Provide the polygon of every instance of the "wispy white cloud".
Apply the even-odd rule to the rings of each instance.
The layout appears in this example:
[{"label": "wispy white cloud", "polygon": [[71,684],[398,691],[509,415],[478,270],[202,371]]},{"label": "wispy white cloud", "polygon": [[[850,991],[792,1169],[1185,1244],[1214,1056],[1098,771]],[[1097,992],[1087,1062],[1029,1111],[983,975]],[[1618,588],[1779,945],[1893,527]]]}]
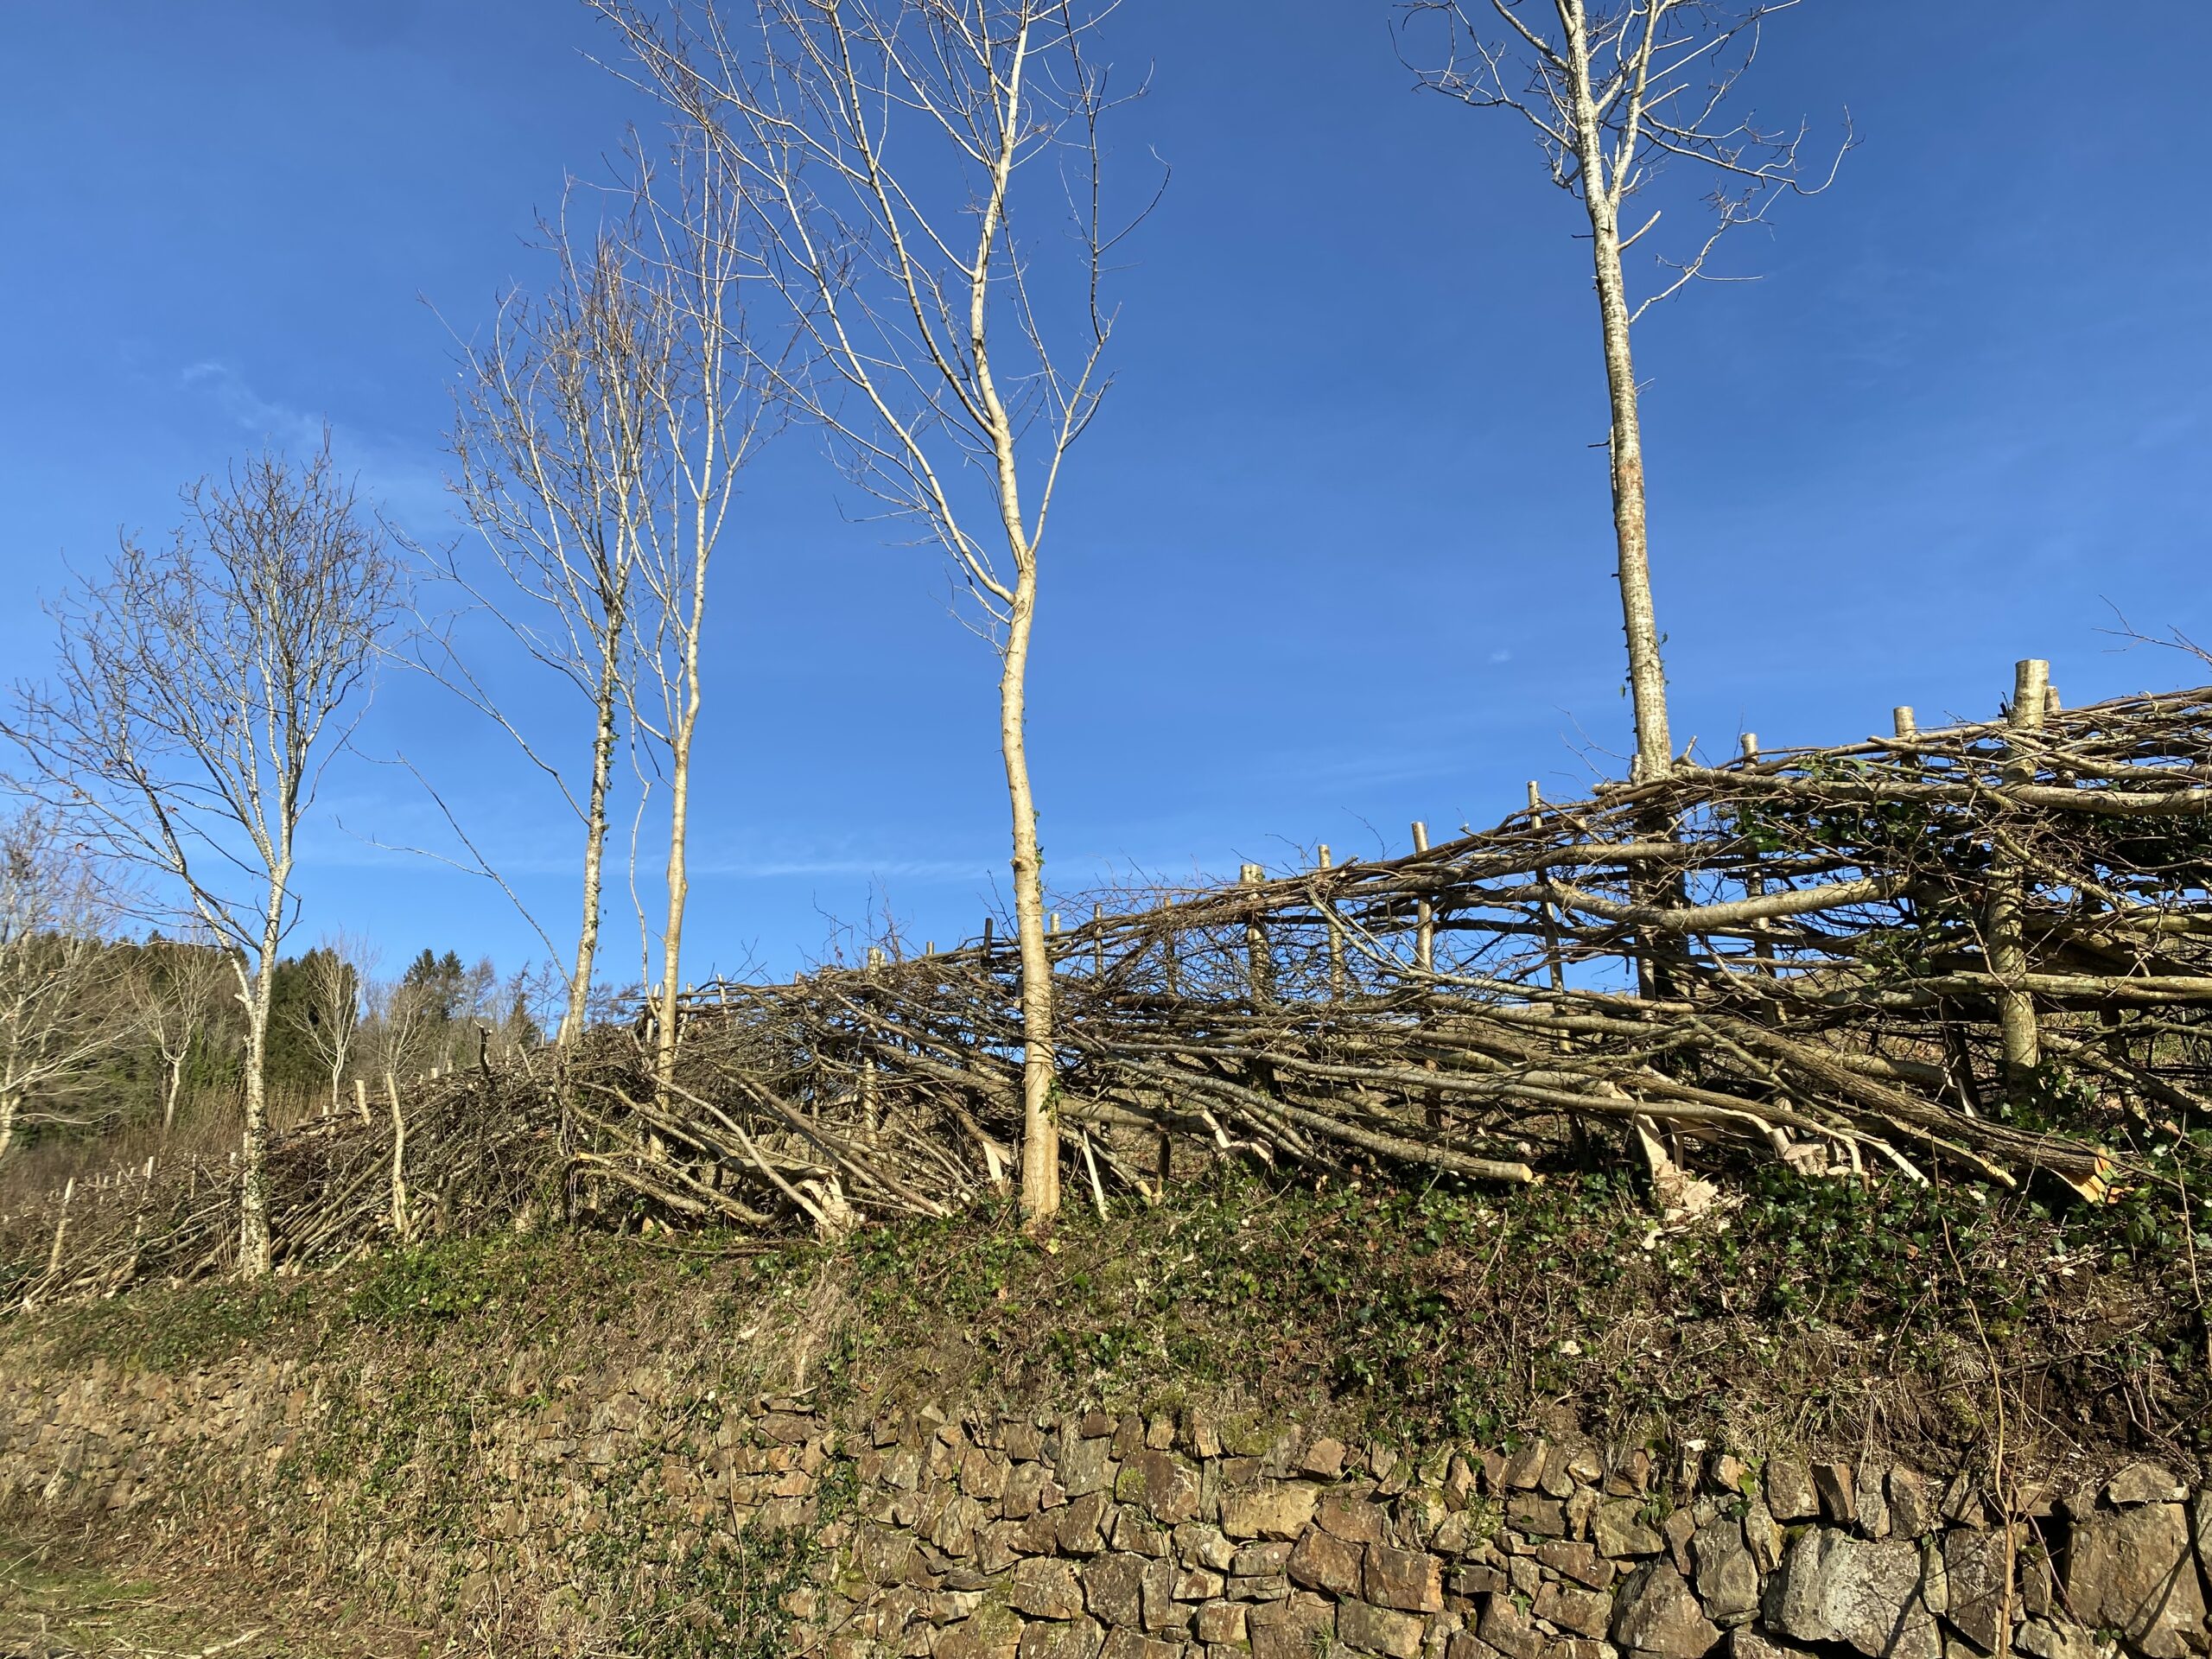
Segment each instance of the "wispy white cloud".
[{"label": "wispy white cloud", "polygon": [[416,447],[388,436],[363,432],[331,417],[263,396],[234,365],[212,358],[188,364],[179,372],[180,388],[211,404],[242,436],[297,454],[320,446],[327,425],[340,463],[359,474],[365,490],[380,509],[402,523],[427,531],[451,516],[449,502],[439,462]]}]

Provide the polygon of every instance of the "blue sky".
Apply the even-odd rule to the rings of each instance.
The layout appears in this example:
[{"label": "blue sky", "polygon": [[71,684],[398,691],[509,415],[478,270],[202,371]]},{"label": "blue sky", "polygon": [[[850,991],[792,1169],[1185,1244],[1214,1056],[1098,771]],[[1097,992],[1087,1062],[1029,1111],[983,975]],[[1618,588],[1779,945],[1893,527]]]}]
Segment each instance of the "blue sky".
[{"label": "blue sky", "polygon": [[[1604,392],[1576,213],[1511,123],[1409,92],[1379,3],[1127,0],[1110,28],[1116,61],[1153,67],[1153,92],[1122,124],[1125,165],[1165,156],[1174,181],[1122,274],[1117,385],[1065,484],[1033,676],[1032,740],[1050,880],[1071,891],[1135,869],[1176,877],[1294,861],[1317,840],[1364,856],[1510,810],[1531,777],[1560,796],[1616,767],[1628,740],[1603,466]],[[2115,640],[2113,618],[2212,635],[2203,583],[2212,231],[2173,182],[2199,125],[2189,68],[2212,49],[2212,11],[2176,0],[2137,10],[2125,32],[2040,0],[1811,0],[1773,29],[1752,95],[1762,115],[1834,125],[1847,105],[1862,142],[1826,197],[1788,204],[1729,255],[1760,282],[1685,294],[1641,327],[1656,594],[1681,741],[1725,754],[1746,728],[1770,744],[1847,740],[1885,727],[1893,702],[1938,717],[1993,713],[2018,656],[2046,655],[2069,703],[2188,677],[2191,663]],[[524,243],[532,219],[652,113],[585,54],[609,45],[568,0],[108,0],[0,11],[9,237],[0,253],[0,663],[36,675],[49,648],[36,600],[127,529],[165,534],[180,486],[265,439],[298,445],[329,420],[342,458],[402,523],[438,534],[453,337],[480,327],[503,285],[546,275]],[[790,969],[887,905],[916,939],[972,934],[1005,865],[991,655],[945,614],[942,567],[874,528],[803,434],[759,463],[718,588],[694,856],[692,963]],[[334,772],[302,876],[305,931],[366,930],[394,966],[424,944],[519,962],[534,941],[488,886],[370,844],[431,837],[435,822],[399,773],[363,763]],[[423,766],[553,925],[568,927],[574,834],[496,738],[426,685],[388,678],[359,741]],[[637,960],[619,894],[607,970]]]}]

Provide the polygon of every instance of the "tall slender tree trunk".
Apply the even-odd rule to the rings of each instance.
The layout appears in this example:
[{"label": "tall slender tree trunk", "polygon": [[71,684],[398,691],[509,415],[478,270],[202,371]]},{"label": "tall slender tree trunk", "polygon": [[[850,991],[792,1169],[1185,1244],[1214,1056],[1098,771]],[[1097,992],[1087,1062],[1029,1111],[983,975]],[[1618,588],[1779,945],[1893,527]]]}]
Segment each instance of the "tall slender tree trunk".
[{"label": "tall slender tree trunk", "polygon": [[188,1044],[172,1057],[165,1057],[165,1080],[162,1128],[165,1135],[172,1129],[181,1095],[185,1067],[189,1057]]},{"label": "tall slender tree trunk", "polygon": [[678,1039],[681,943],[688,893],[687,849],[690,767],[699,702],[697,626],[702,619],[695,605],[693,632],[686,651],[685,677],[687,705],[671,731],[671,839],[667,866],[668,909],[664,936],[662,996],[657,1047],[657,1078],[664,1087],[672,1078]]},{"label": "tall slender tree trunk", "polygon": [[1027,560],[1018,576],[1000,683],[1001,744],[1012,817],[1012,866],[1021,976],[1020,995],[1024,1050],[1021,1205],[1033,1225],[1049,1225],[1060,1206],[1059,1135],[1054,1038],[1054,986],[1046,931],[1041,854],[1026,748],[1026,668],[1034,615],[1037,580]]},{"label": "tall slender tree trunk", "polygon": [[1646,778],[1663,777],[1673,766],[1665,683],[1650,584],[1643,464],[1630,340],[1630,320],[1621,264],[1617,196],[1607,175],[1601,120],[1591,92],[1586,30],[1578,14],[1567,29],[1571,92],[1583,197],[1592,232],[1592,255],[1610,401],[1611,476],[1619,585],[1637,738],[1637,773]]},{"label": "tall slender tree trunk", "polygon": [[0,1159],[4,1159],[12,1147],[16,1133],[22,1103],[22,1093],[15,1085],[13,1076],[0,1079]]},{"label": "tall slender tree trunk", "polygon": [[240,1271],[249,1279],[267,1274],[272,1261],[265,1186],[265,1155],[268,1129],[266,1068],[269,1024],[282,931],[283,904],[288,885],[289,858],[285,856],[272,873],[258,963],[250,981],[240,976],[246,993],[247,1035],[240,1180]]},{"label": "tall slender tree trunk", "polygon": [[582,909],[577,950],[556,1046],[565,1048],[577,1039],[584,1029],[601,923],[604,849],[607,827],[607,806],[617,736],[616,710],[619,681],[620,625],[611,626],[596,687],[597,718],[587,813],[587,842],[584,853]]},{"label": "tall slender tree trunk", "polygon": [[[1586,16],[1580,7],[1560,5],[1567,38],[1573,128],[1584,200],[1592,231],[1593,270],[1609,395],[1609,448],[1617,563],[1637,742],[1631,778],[1662,779],[1674,766],[1665,681],[1650,582],[1645,484],[1628,302],[1621,263],[1618,181],[1607,175],[1602,118],[1591,89]],[[1646,936],[1638,941],[1635,963],[1640,995],[1662,998],[1673,989],[1680,942]],[[1662,815],[1639,824],[1639,833],[1656,838],[1671,836],[1674,827]],[[1663,896],[1632,878],[1630,900],[1651,904]]]}]

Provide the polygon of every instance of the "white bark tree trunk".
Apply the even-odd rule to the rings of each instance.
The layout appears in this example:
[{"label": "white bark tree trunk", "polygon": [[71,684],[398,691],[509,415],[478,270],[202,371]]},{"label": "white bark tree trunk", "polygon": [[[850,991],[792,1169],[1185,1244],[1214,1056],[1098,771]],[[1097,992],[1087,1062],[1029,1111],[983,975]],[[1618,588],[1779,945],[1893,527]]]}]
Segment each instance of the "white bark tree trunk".
[{"label": "white bark tree trunk", "polygon": [[1060,1208],[1059,1150],[1054,1025],[1054,984],[1046,934],[1040,847],[1026,750],[1026,671],[1035,609],[1036,582],[1031,569],[1017,582],[1000,684],[1001,747],[1012,816],[1013,870],[1017,932],[1022,974],[1020,995],[1024,1049],[1021,1206],[1033,1225],[1048,1225]]},{"label": "white bark tree trunk", "polygon": [[1637,738],[1637,772],[1646,779],[1664,776],[1673,766],[1663,669],[1650,584],[1644,477],[1628,305],[1620,256],[1618,181],[1608,177],[1602,118],[1592,94],[1586,31],[1580,6],[1574,8],[1567,29],[1571,111],[1584,200],[1592,234],[1593,275],[1599,307],[1610,410],[1611,479],[1619,588]]},{"label": "white bark tree trunk", "polygon": [[595,693],[597,703],[591,779],[587,805],[587,834],[582,878],[582,913],[574,970],[570,977],[566,1007],[556,1045],[564,1049],[580,1038],[587,1021],[591,981],[601,925],[604,852],[608,822],[607,808],[617,736],[620,627],[619,621],[610,628]]},{"label": "white bark tree trunk", "polygon": [[248,1278],[267,1274],[272,1262],[265,1181],[265,1160],[268,1129],[266,1071],[269,1026],[290,865],[289,851],[271,873],[258,960],[250,978],[239,966],[247,1021],[240,1182],[240,1270]]},{"label": "white bark tree trunk", "polygon": [[172,1130],[180,1099],[188,1052],[187,1048],[165,1057],[165,1078],[162,1128],[165,1135]]},{"label": "white bark tree trunk", "polygon": [[697,715],[699,679],[696,632],[687,652],[685,672],[690,702],[671,733],[671,841],[666,868],[667,908],[662,952],[662,990],[657,1039],[657,1077],[664,1087],[672,1078],[678,1039],[681,945],[688,892],[687,849],[690,767]]}]

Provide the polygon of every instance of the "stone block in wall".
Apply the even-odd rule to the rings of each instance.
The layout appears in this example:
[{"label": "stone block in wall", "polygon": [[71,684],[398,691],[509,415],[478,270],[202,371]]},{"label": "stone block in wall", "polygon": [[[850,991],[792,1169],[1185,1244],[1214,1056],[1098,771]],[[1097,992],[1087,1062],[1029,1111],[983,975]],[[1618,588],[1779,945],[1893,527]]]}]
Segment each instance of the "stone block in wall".
[{"label": "stone block in wall", "polygon": [[2187,1496],[2186,1488],[2170,1469],[2152,1462],[2137,1462],[2120,1470],[2105,1487],[2104,1497],[2110,1504],[2123,1508],[2151,1503],[2181,1503]]},{"label": "stone block in wall", "polygon": [[1211,1413],[1193,1408],[1187,1414],[1185,1432],[1186,1440],[1192,1452],[1201,1459],[1209,1459],[1219,1457],[1224,1450],[1218,1422]]},{"label": "stone block in wall", "polygon": [[1370,1490],[1356,1489],[1338,1489],[1322,1493],[1318,1499],[1314,1522],[1333,1536],[1357,1545],[1383,1541],[1384,1513],[1379,1505],[1369,1501]]},{"label": "stone block in wall", "polygon": [[1150,1564],[1145,1558],[1132,1554],[1116,1553],[1101,1555],[1085,1564],[1080,1575],[1086,1605],[1091,1614],[1109,1629],[1118,1626],[1141,1627],[1142,1624],[1142,1592],[1145,1573]]},{"label": "stone block in wall", "polygon": [[1105,1548],[1104,1529],[1109,1522],[1109,1501],[1103,1492],[1093,1492],[1073,1499],[1058,1513],[1055,1533],[1058,1549],[1065,1554],[1085,1557],[1096,1554]]},{"label": "stone block in wall", "polygon": [[1713,1518],[1708,1505],[1690,1509],[1677,1509],[1667,1517],[1662,1529],[1669,1559],[1686,1580],[1695,1571],[1689,1548],[1699,1529]]},{"label": "stone block in wall", "polygon": [[1872,1659],[1942,1659],[1942,1641],[1935,1614],[1942,1601],[1941,1556],[1904,1539],[1864,1541],[1836,1528],[1809,1529],[1791,1545],[1782,1569],[1767,1585],[1764,1618],[1770,1629],[1801,1643],[1845,1643]]},{"label": "stone block in wall", "polygon": [[1290,1542],[1277,1540],[1247,1543],[1239,1547],[1232,1559],[1230,1572],[1235,1577],[1253,1577],[1281,1574],[1284,1571],[1294,1548]]},{"label": "stone block in wall", "polygon": [[1212,1602],[1198,1608],[1192,1631],[1198,1641],[1208,1643],[1234,1644],[1245,1643],[1248,1639],[1247,1609],[1243,1605],[1229,1602]]},{"label": "stone block in wall", "polygon": [[1541,1438],[1529,1442],[1508,1456],[1502,1472],[1501,1484],[1509,1492],[1538,1489],[1550,1450],[1548,1444]]},{"label": "stone block in wall", "polygon": [[1390,1608],[1409,1612],[1427,1613],[1441,1611],[1443,1604],[1440,1564],[1432,1554],[1372,1543],[1366,1547],[1362,1578],[1363,1592],[1367,1600]]},{"label": "stone block in wall", "polygon": [[1537,1484],[1538,1489],[1547,1496],[1562,1500],[1571,1496],[1577,1484],[1572,1469],[1584,1456],[1580,1447],[1553,1444],[1548,1448]]},{"label": "stone block in wall", "polygon": [[2066,1604],[2075,1618],[2092,1628],[2118,1630],[2131,1648],[2148,1659],[2175,1659],[2205,1646],[2206,1608],[2187,1508],[2180,1503],[2148,1503],[2076,1522],[2067,1555],[2063,1579]]},{"label": "stone block in wall", "polygon": [[1423,1620],[1408,1613],[1356,1600],[1345,1600],[1336,1608],[1336,1636],[1338,1644],[1358,1652],[1390,1656],[1390,1659],[1414,1659],[1420,1654],[1426,1629]]},{"label": "stone block in wall", "polygon": [[2034,1659],[2108,1659],[2112,1650],[2108,1643],[2099,1641],[2094,1633],[2069,1621],[2033,1618],[2025,1620],[2014,1636],[2015,1649]]},{"label": "stone block in wall", "polygon": [[1287,1564],[1287,1575],[1295,1585],[1338,1596],[1357,1595],[1360,1588],[1363,1560],[1362,1546],[1342,1539],[1318,1526],[1308,1529],[1300,1537]]},{"label": "stone block in wall", "polygon": [[[1029,1529],[1040,1524],[1038,1517],[1033,1516],[1019,1522],[1003,1521],[987,1525],[978,1540],[974,1559],[976,1565],[987,1573],[1002,1572],[1024,1554],[1042,1553],[1042,1549],[1031,1547],[1027,1535]],[[1050,1534],[1048,1522],[1047,1527],[1046,1548],[1049,1548]]]},{"label": "stone block in wall", "polygon": [[1509,1526],[1517,1532],[1536,1538],[1564,1538],[1569,1530],[1565,1505],[1559,1500],[1527,1492],[1518,1492],[1508,1501],[1506,1519]]},{"label": "stone block in wall", "polygon": [[1542,1659],[1548,1643],[1546,1637],[1533,1627],[1526,1612],[1505,1592],[1491,1593],[1484,1602],[1477,1627],[1477,1634],[1484,1643],[1509,1659]]},{"label": "stone block in wall", "polygon": [[1620,1571],[1614,1562],[1599,1553],[1590,1543],[1572,1541],[1551,1541],[1538,1546],[1535,1558],[1542,1566],[1593,1591],[1608,1589]]},{"label": "stone block in wall", "polygon": [[1324,1481],[1332,1481],[1342,1477],[1348,1451],[1342,1441],[1333,1437],[1323,1436],[1310,1441],[1294,1460],[1294,1467],[1297,1472]]},{"label": "stone block in wall", "polygon": [[1122,1502],[1139,1503],[1157,1522],[1171,1528],[1198,1518],[1200,1506],[1199,1477],[1187,1465],[1166,1452],[1141,1446],[1121,1466],[1115,1485],[1116,1495]]},{"label": "stone block in wall", "polygon": [[1268,1481],[1239,1491],[1223,1493],[1221,1530],[1232,1539],[1267,1538],[1294,1541],[1314,1516],[1318,1505],[1319,1490],[1309,1483],[1296,1481]]},{"label": "stone block in wall", "polygon": [[1181,1644],[1156,1639],[1130,1629],[1116,1629],[1109,1632],[1098,1659],[1181,1659],[1185,1651]]},{"label": "stone block in wall", "polygon": [[1940,1541],[1947,1584],[1946,1618],[1949,1625],[1984,1654],[1997,1652],[2001,1637],[2007,1633],[2014,1599],[2012,1593],[2012,1556],[2019,1541],[2017,1529],[1972,1530],[1959,1529],[1948,1530]]},{"label": "stone block in wall", "polygon": [[980,1534],[989,1522],[989,1509],[979,1500],[963,1495],[950,1498],[928,1534],[929,1542],[949,1556],[963,1559],[973,1554]]},{"label": "stone block in wall", "polygon": [[1728,1659],[1810,1659],[1807,1650],[1777,1640],[1764,1633],[1752,1624],[1738,1627],[1729,1635],[1727,1644]]},{"label": "stone block in wall", "polygon": [[1820,1513],[1819,1497],[1806,1465],[1796,1458],[1777,1456],[1767,1460],[1764,1479],[1764,1493],[1770,1512],[1777,1522],[1786,1524],[1815,1518]]},{"label": "stone block in wall", "polygon": [[1001,1498],[1012,1471],[1010,1461],[1001,1452],[979,1446],[970,1448],[959,1463],[959,1478],[963,1491],[971,1497],[995,1503]]},{"label": "stone block in wall", "polygon": [[1858,1519],[1857,1484],[1851,1464],[1833,1460],[1815,1463],[1811,1466],[1810,1474],[1821,1518],[1831,1526],[1849,1527]]},{"label": "stone block in wall", "polygon": [[1042,1509],[1041,1494],[1050,1481],[1050,1471],[1040,1463],[1027,1463],[1012,1465],[997,1503],[1000,1515],[1009,1519],[1024,1521]]},{"label": "stone block in wall", "polygon": [[1923,1476],[1905,1465],[1895,1465],[1888,1473],[1886,1489],[1891,1530],[1897,1535],[1916,1539],[1935,1529],[1940,1519],[1934,1494]]},{"label": "stone block in wall", "polygon": [[1104,1640],[1104,1632],[1093,1622],[1084,1618],[1067,1623],[1033,1621],[1023,1629],[1017,1651],[1018,1659],[1098,1659]]},{"label": "stone block in wall", "polygon": [[1184,1567],[1175,1573],[1171,1581],[1172,1599],[1183,1602],[1198,1602],[1221,1598],[1225,1592],[1229,1575],[1222,1572],[1203,1567]]},{"label": "stone block in wall", "polygon": [[1859,1531],[1867,1538],[1879,1540],[1890,1535],[1892,1525],[1890,1505],[1886,1495],[1886,1470],[1874,1463],[1861,1464],[1857,1471],[1855,1492],[1855,1518]]},{"label": "stone block in wall", "polygon": [[1464,1510],[1446,1514],[1430,1535],[1427,1544],[1440,1555],[1458,1558],[1486,1548],[1496,1527],[1495,1517]]},{"label": "stone block in wall", "polygon": [[1602,1502],[1592,1518],[1591,1529],[1594,1545],[1600,1554],[1618,1560],[1658,1554],[1666,1548],[1663,1537],[1643,1520],[1642,1502],[1632,1497]]},{"label": "stone block in wall", "polygon": [[1785,1535],[1761,1497],[1754,1497],[1746,1503],[1741,1522],[1745,1545],[1761,1574],[1773,1572],[1780,1566],[1786,1543]]},{"label": "stone block in wall", "polygon": [[1593,1639],[1604,1639],[1610,1631],[1613,1606],[1611,1595],[1558,1583],[1544,1583],[1535,1596],[1531,1610],[1533,1617],[1574,1634]]},{"label": "stone block in wall", "polygon": [[1064,1442],[1058,1459],[1058,1483],[1071,1499],[1112,1488],[1117,1467],[1111,1455],[1111,1441],[1104,1437],[1085,1437],[1077,1435]]},{"label": "stone block in wall", "polygon": [[1216,1526],[1198,1522],[1177,1528],[1173,1535],[1174,1559],[1185,1566],[1225,1573],[1233,1560],[1236,1548]]},{"label": "stone block in wall", "polygon": [[1192,1617],[1191,1604],[1176,1600],[1174,1593],[1180,1571],[1169,1560],[1147,1561],[1141,1577],[1141,1624],[1148,1632],[1172,1632],[1187,1629]]},{"label": "stone block in wall", "polygon": [[1050,1557],[1030,1557],[1015,1563],[1008,1588],[1008,1601],[1015,1609],[1033,1619],[1072,1620],[1082,1615],[1085,1604],[1082,1586],[1072,1563]]},{"label": "stone block in wall", "polygon": [[1652,1462],[1649,1450],[1636,1446],[1617,1459],[1613,1465],[1604,1472],[1601,1484],[1604,1495],[1610,1497],[1641,1496],[1649,1489]]},{"label": "stone block in wall", "polygon": [[1742,1623],[1756,1615],[1760,1600],[1762,1574],[1745,1541],[1745,1530],[1738,1522],[1723,1517],[1701,1527],[1692,1540],[1696,1591],[1708,1617],[1724,1627]]},{"label": "stone block in wall", "polygon": [[1299,1591],[1280,1601],[1255,1605],[1248,1609],[1248,1626],[1252,1659],[1309,1659],[1336,1635],[1337,1605],[1324,1597]]},{"label": "stone block in wall", "polygon": [[1611,1633],[1614,1643],[1627,1654],[1657,1659],[1700,1659],[1721,1640],[1721,1631],[1708,1618],[1673,1562],[1662,1560],[1643,1566],[1624,1581],[1615,1599]]},{"label": "stone block in wall", "polygon": [[1369,1466],[1376,1482],[1376,1489],[1383,1497],[1395,1497],[1408,1490],[1413,1480],[1413,1465],[1410,1459],[1401,1456],[1395,1449],[1387,1446],[1377,1446],[1370,1448]]},{"label": "stone block in wall", "polygon": [[1114,1548],[1155,1559],[1166,1557],[1170,1550],[1169,1533],[1165,1528],[1153,1525],[1134,1508],[1123,1507],[1114,1516],[1109,1541]]},{"label": "stone block in wall", "polygon": [[1479,1482],[1475,1468],[1463,1453],[1454,1452],[1449,1461],[1441,1486],[1442,1497],[1448,1510],[1457,1512],[1464,1510],[1476,1493]]}]

